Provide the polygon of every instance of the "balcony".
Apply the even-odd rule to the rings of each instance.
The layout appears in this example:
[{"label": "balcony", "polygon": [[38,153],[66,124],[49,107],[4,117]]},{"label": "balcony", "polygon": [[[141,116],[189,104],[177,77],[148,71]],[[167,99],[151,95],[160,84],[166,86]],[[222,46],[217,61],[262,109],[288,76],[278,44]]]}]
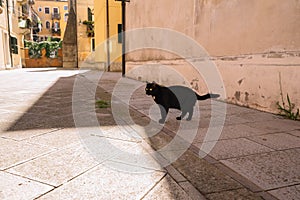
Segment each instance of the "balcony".
[{"label": "balcony", "polygon": [[60,36],[61,34],[61,29],[59,28],[52,28],[52,34],[55,35]]},{"label": "balcony", "polygon": [[19,16],[18,19],[18,27],[22,29],[29,29],[32,24],[30,20],[31,19],[27,19],[29,18],[25,16]]},{"label": "balcony", "polygon": [[61,18],[61,17],[60,13],[52,13],[52,20],[60,20]]},{"label": "balcony", "polygon": [[87,20],[83,21],[83,25],[84,23],[87,27],[86,32],[88,37],[94,37],[95,33],[94,35],[94,21],[85,21]]}]

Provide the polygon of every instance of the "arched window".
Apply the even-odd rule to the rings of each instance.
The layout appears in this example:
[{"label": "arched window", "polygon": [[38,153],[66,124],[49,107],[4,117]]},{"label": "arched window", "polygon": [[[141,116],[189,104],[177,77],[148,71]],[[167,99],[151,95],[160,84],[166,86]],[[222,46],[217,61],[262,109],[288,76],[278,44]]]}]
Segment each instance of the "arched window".
[{"label": "arched window", "polygon": [[50,22],[48,21],[46,21],[46,29],[50,29]]}]

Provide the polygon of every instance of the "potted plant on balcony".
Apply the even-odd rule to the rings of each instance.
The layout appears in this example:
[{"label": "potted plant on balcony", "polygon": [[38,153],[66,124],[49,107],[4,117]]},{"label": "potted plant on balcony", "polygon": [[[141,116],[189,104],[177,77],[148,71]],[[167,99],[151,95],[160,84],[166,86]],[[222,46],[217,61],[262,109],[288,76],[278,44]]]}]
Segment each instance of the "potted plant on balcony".
[{"label": "potted plant on balcony", "polygon": [[85,20],[84,22],[83,20],[83,24],[87,26],[86,32],[88,37],[94,37],[94,21],[89,21]]}]

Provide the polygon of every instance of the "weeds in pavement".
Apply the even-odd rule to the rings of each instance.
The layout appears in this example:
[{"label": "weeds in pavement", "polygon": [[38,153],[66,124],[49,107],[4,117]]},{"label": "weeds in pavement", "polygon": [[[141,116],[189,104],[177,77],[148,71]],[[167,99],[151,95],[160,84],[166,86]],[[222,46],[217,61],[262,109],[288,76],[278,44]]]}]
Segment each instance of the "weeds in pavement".
[{"label": "weeds in pavement", "polygon": [[279,77],[280,91],[280,95],[282,100],[282,104],[281,106],[279,102],[277,102],[277,106],[279,110],[279,114],[285,117],[293,120],[297,120],[299,117],[299,109],[298,107],[296,111],[295,108],[295,104],[291,102],[289,95],[287,93],[287,100],[288,104],[286,105],[285,101],[284,101],[282,89],[281,78],[281,73],[279,73]]},{"label": "weeds in pavement", "polygon": [[97,108],[106,108],[110,107],[110,106],[109,102],[108,102],[104,100],[100,100],[102,99],[98,100],[97,99],[96,104]]}]

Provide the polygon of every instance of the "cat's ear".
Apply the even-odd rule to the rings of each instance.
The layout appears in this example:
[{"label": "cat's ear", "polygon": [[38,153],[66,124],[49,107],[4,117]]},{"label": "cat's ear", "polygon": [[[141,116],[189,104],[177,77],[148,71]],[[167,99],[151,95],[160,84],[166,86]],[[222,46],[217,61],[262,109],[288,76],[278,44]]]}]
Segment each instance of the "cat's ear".
[{"label": "cat's ear", "polygon": [[149,84],[151,82],[146,81],[146,84]]}]

